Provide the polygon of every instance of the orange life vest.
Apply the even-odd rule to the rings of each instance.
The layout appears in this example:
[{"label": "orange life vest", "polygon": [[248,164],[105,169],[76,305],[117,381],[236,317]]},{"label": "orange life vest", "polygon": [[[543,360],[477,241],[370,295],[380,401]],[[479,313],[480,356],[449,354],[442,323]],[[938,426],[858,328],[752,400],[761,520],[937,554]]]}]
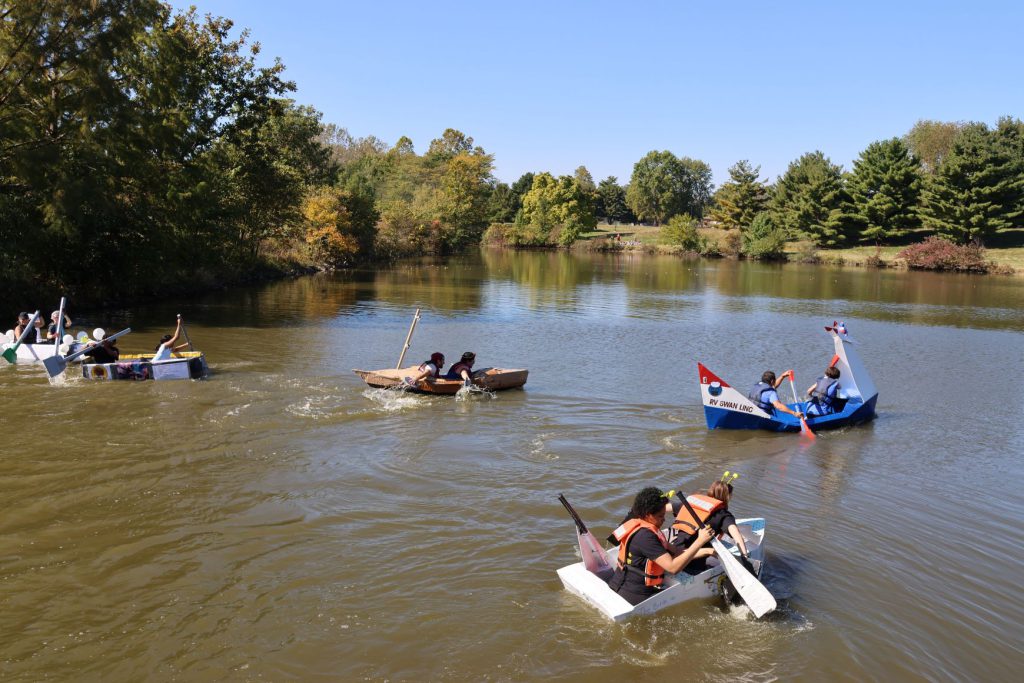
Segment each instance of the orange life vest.
[{"label": "orange life vest", "polygon": [[[667,553],[669,549],[667,541],[661,531],[654,525],[643,520],[634,518],[626,521],[612,533],[619,543],[618,566],[624,572],[631,570],[639,572],[639,569],[631,565],[632,554],[628,552],[628,544],[635,533],[641,528],[645,528],[654,533]],[[647,559],[643,571],[646,587],[660,587],[663,582],[664,569],[653,560]]]},{"label": "orange life vest", "polygon": [[[700,522],[704,523],[713,513],[725,506],[725,502],[703,494],[691,494],[685,498],[697,514]],[[671,528],[687,535],[696,535],[699,529],[699,525],[686,508],[682,506]]]}]

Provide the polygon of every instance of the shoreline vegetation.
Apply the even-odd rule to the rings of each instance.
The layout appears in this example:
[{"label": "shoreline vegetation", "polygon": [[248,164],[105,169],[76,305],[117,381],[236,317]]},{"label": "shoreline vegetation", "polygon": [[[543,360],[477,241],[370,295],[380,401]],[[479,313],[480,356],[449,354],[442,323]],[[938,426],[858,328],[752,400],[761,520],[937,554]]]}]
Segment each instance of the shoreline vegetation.
[{"label": "shoreline vegetation", "polygon": [[[909,270],[913,269],[986,274],[1024,276],[1024,246],[983,248],[970,252],[962,262],[955,258],[935,264],[919,265],[920,259],[909,260],[901,253],[909,246],[874,246],[862,245],[843,248],[819,248],[806,241],[795,241],[784,244],[783,251],[768,261],[888,269]],[[665,242],[658,227],[635,224],[601,224],[592,231],[585,233],[570,248],[574,250],[604,252],[639,253],[653,255],[670,255],[693,258],[744,258],[742,252],[732,251],[737,243],[736,237],[723,230],[714,228],[698,228],[698,233],[705,241],[706,253]],[[927,240],[912,245],[922,244]]]},{"label": "shoreline vegetation", "polygon": [[[626,183],[611,175],[597,183],[583,164],[571,176],[529,171],[510,185],[494,177],[495,158],[462,131],[448,128],[419,152],[405,135],[392,144],[374,137],[354,138],[344,127],[326,122],[316,108],[295,102],[280,58],[270,67],[257,66],[260,44],[226,18],[176,10],[156,0],[96,0],[86,3],[57,0],[9,0],[0,29],[5,65],[0,74],[0,297],[12,312],[67,294],[78,306],[107,305],[187,294],[295,274],[456,253],[485,244],[517,248],[640,249],[760,260],[837,261],[975,272],[1024,271],[1024,121],[1008,116],[989,123],[920,121],[903,135],[870,143],[847,170],[818,150],[802,154],[774,181],[760,178],[760,167],[740,159],[719,188],[708,163],[665,150],[647,152],[636,162]],[[631,246],[603,243],[611,230],[597,230],[598,224],[641,226],[617,231]]]}]

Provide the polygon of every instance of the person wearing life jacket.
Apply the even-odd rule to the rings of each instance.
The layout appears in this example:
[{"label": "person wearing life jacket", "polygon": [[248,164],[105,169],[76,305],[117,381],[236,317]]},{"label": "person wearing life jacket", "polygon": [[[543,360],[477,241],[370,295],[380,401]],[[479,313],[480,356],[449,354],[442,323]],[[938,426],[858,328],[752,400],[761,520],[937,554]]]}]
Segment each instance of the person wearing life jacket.
[{"label": "person wearing life jacket", "polygon": [[633,605],[639,604],[659,591],[664,584],[664,573],[678,573],[695,557],[700,549],[710,540],[712,532],[706,528],[698,532],[696,539],[686,550],[670,545],[661,529],[667,511],[666,498],[662,491],[655,487],[647,487],[640,491],[634,500],[628,519],[613,532],[619,548],[615,571],[609,581],[609,587]]},{"label": "person wearing life jacket", "polygon": [[[733,485],[719,480],[712,483],[705,493],[698,493],[685,496],[701,522],[717,536],[727,533],[732,537],[745,560],[749,557],[745,542],[737,527],[735,518],[728,508],[733,492]],[[675,520],[670,531],[670,544],[682,548],[689,548],[697,538],[697,532],[700,526],[693,518],[677,496],[670,504]],[[696,554],[696,560],[687,567],[688,573],[698,573],[706,568],[706,558],[714,554],[711,548],[703,548]]]},{"label": "person wearing life jacket", "polygon": [[803,417],[800,412],[792,410],[779,399],[777,388],[792,371],[788,371],[777,378],[774,372],[766,371],[759,382],[749,391],[748,398],[756,405],[770,415],[780,412],[787,413],[796,417]]},{"label": "person wearing life jacket", "polygon": [[447,379],[462,379],[466,387],[473,385],[472,376],[472,366],[475,361],[475,353],[467,351],[462,354],[460,361],[452,365],[445,377]]},{"label": "person wearing life jacket", "polygon": [[844,397],[840,395],[840,387],[838,381],[840,370],[831,364],[826,370],[824,375],[817,380],[806,392],[810,397],[806,414],[818,416],[836,413],[838,401]]},{"label": "person wearing life jacket", "polygon": [[414,387],[425,379],[435,379],[440,377],[440,370],[443,366],[445,362],[445,358],[443,354],[439,352],[435,352],[430,355],[430,358],[419,365],[415,374],[404,378],[403,383],[410,387]]}]

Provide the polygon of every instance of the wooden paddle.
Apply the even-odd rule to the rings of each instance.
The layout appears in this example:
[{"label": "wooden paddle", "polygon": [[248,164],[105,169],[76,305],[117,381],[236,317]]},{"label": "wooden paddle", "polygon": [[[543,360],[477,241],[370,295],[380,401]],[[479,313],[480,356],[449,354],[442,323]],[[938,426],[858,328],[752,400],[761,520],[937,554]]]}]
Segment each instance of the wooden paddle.
[{"label": "wooden paddle", "polygon": [[410,342],[415,328],[420,317],[420,308],[417,308],[416,310],[403,347],[397,364],[395,369],[401,369],[404,358],[407,351],[410,347]]},{"label": "wooden paddle", "polygon": [[189,347],[189,352],[194,351],[194,347],[190,339],[183,319],[180,313],[176,316],[181,322],[182,331],[185,337]]},{"label": "wooden paddle", "polygon": [[[44,359],[43,363],[47,373],[51,378],[61,374],[66,370],[68,362],[77,358],[85,354],[92,347],[86,347],[65,357],[58,354]],[[117,333],[105,337],[104,341],[115,339],[131,332],[131,328],[127,328]]]},{"label": "wooden paddle", "polygon": [[607,554],[598,541],[589,531],[579,516],[563,495],[559,494],[559,500],[571,515],[576,525],[579,547],[582,560],[586,569],[599,576],[612,570],[611,566],[608,561]]},{"label": "wooden paddle", "polygon": [[[740,562],[724,545],[717,537],[713,536],[710,542],[720,560],[727,575],[738,593],[757,618],[775,609],[777,604],[773,596]],[[702,529],[706,527],[681,491],[677,494],[689,513]]]},{"label": "wooden paddle", "polygon": [[15,363],[17,350],[21,345],[30,332],[34,332],[34,323],[39,318],[40,312],[37,310],[27,325],[23,330],[16,343],[14,346],[3,351],[2,356],[9,363]]}]

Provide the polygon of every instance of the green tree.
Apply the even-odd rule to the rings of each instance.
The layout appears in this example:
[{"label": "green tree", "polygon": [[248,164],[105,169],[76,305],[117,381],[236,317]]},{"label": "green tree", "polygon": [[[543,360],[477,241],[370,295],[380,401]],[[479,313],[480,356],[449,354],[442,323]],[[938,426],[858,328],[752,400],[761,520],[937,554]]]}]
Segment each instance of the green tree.
[{"label": "green tree", "polygon": [[679,246],[688,251],[699,252],[703,249],[702,239],[698,232],[698,220],[686,214],[680,214],[670,218],[665,225],[661,227],[659,234],[660,240],[667,244]]},{"label": "green tree", "polygon": [[733,229],[746,230],[757,215],[767,209],[770,194],[766,185],[759,180],[760,167],[752,167],[749,161],[741,160],[729,169],[730,180],[722,185],[714,195],[714,205],[709,214],[724,229]]},{"label": "green tree", "polygon": [[944,122],[929,120],[919,120],[904,137],[904,141],[912,154],[920,160],[922,170],[928,174],[933,174],[940,168],[957,134],[964,124],[960,122]]},{"label": "green tree", "polygon": [[710,167],[703,162],[687,158],[678,158],[669,151],[651,151],[635,164],[626,196],[627,205],[640,220],[652,220],[658,225],[671,216],[684,213],[697,217],[702,216],[704,208],[710,199],[712,188]]},{"label": "green tree", "polygon": [[784,258],[784,249],[786,242],[786,235],[784,230],[778,226],[769,211],[765,211],[758,214],[741,234],[742,245],[741,250],[748,258],[764,260],[775,260]]},{"label": "green tree", "polygon": [[973,123],[963,127],[955,138],[941,166],[925,186],[923,214],[925,226],[959,243],[981,245],[998,230],[1013,226],[1021,216],[1024,205],[1024,174],[1017,150],[1020,141],[1012,125],[991,132],[985,124]]},{"label": "green tree", "polygon": [[843,243],[855,228],[855,222],[848,196],[843,184],[842,170],[819,151],[804,155],[790,164],[786,172],[777,182],[771,205],[778,223],[791,237],[802,237],[822,246],[835,246]]},{"label": "green tree", "polygon": [[572,244],[583,231],[594,229],[596,221],[589,201],[574,177],[562,176],[556,179],[549,173],[541,173],[534,176],[532,189],[524,196],[522,208],[516,219],[516,224],[529,235],[529,240],[536,244],[555,243],[565,246]]},{"label": "green tree", "polygon": [[904,235],[908,231],[921,226],[918,212],[922,183],[922,178],[919,161],[910,152],[905,143],[898,138],[871,143],[854,162],[854,167],[848,178],[847,185],[856,219],[861,226],[861,240],[879,242]]},{"label": "green tree", "polygon": [[597,192],[599,199],[597,205],[601,211],[598,215],[610,223],[619,222],[633,222],[634,217],[626,203],[626,190],[618,184],[617,177],[611,176],[599,182]]}]

